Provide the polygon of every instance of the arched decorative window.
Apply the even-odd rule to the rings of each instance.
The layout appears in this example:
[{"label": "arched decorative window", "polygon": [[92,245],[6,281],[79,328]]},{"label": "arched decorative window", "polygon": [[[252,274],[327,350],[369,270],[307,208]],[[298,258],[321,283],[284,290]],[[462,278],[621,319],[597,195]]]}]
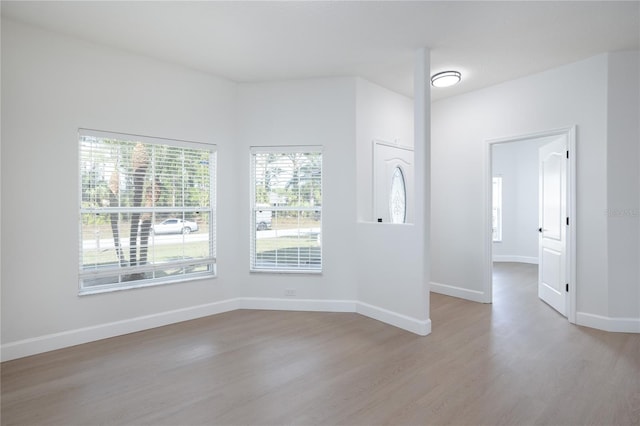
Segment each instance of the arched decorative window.
[{"label": "arched decorative window", "polygon": [[406,223],[406,188],[404,175],[400,167],[396,167],[392,176],[390,196],[390,211],[391,223]]}]

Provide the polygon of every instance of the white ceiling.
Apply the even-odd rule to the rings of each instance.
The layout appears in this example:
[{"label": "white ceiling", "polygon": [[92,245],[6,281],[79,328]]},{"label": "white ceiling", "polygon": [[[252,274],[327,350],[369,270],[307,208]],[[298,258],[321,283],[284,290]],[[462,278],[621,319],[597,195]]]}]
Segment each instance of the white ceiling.
[{"label": "white ceiling", "polygon": [[145,2],[23,2],[1,1],[3,16],[95,42],[198,69],[239,82],[251,82],[329,76],[357,75],[411,97],[413,84],[413,59],[416,48],[427,47],[431,49],[433,72],[456,68],[463,73],[463,82],[454,88],[432,90],[434,99],[470,91],[572,62],[604,52],[640,48],[640,1],[565,1],[494,2],[476,1],[388,1],[366,2],[327,1],[301,2],[242,1],[226,2],[199,1]]}]

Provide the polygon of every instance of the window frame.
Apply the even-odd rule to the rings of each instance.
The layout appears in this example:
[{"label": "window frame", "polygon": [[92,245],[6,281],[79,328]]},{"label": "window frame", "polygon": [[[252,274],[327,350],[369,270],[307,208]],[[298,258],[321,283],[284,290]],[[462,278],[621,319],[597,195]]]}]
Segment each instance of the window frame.
[{"label": "window frame", "polygon": [[[81,296],[146,287],[186,282],[217,277],[217,167],[217,145],[190,141],[80,128],[77,133],[78,149],[78,241],[79,247],[78,262],[78,295]],[[83,200],[83,141],[85,137],[121,141],[123,146],[127,143],[142,143],[147,146],[151,145],[182,149],[193,149],[208,152],[209,206],[150,206],[84,207]],[[123,220],[121,214],[131,214],[135,212],[151,214],[151,227],[156,226],[156,213],[179,213],[183,215],[178,219],[186,220],[185,213],[200,213],[208,215],[208,225],[207,241],[209,254],[205,257],[192,260],[183,260],[157,264],[150,262],[142,265],[124,266],[116,260],[115,265],[98,272],[98,263],[94,268],[86,267],[84,263],[83,216],[89,214],[119,213],[118,224]],[[128,275],[165,270],[170,267],[186,268],[190,266],[197,267],[206,266],[206,270],[191,272],[181,272],[180,274],[131,280],[124,279]],[[102,277],[115,277],[119,278],[117,282],[92,285],[86,285],[86,281]],[[153,247],[155,250],[155,237],[150,229],[148,239],[154,239]],[[188,247],[183,233],[182,247]],[[152,249],[150,243],[147,249]]]},{"label": "window frame", "polygon": [[319,229],[318,239],[320,264],[318,268],[277,268],[279,267],[270,268],[260,267],[256,265],[256,242],[258,230],[256,224],[256,216],[257,212],[266,210],[265,206],[259,206],[256,202],[256,196],[255,155],[267,153],[272,154],[307,153],[320,154],[320,187],[321,199],[324,200],[324,184],[323,173],[324,152],[322,146],[314,145],[280,145],[278,146],[250,146],[250,180],[249,184],[250,240],[249,267],[250,273],[293,274],[306,274],[319,275],[323,273],[324,265],[324,261],[323,250],[321,242],[323,231],[323,216],[322,212],[324,203],[323,200],[319,206],[309,207],[293,206],[289,207],[277,206],[269,206],[268,209],[275,212],[285,212],[289,211],[298,212],[317,212],[319,219]]}]

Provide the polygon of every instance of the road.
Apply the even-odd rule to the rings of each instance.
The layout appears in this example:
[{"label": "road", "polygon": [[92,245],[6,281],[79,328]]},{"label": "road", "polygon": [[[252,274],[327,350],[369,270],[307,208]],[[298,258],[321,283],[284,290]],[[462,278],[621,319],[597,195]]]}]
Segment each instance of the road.
[{"label": "road", "polygon": [[[156,245],[161,245],[178,244],[183,242],[193,242],[208,241],[208,234],[204,233],[192,233],[190,234],[154,235],[150,235],[149,240],[149,245],[155,244]],[[97,238],[90,240],[83,240],[83,250],[90,250],[98,248],[100,250],[114,249],[114,243],[113,238]],[[129,238],[123,238],[120,245],[124,248],[129,246]]]}]

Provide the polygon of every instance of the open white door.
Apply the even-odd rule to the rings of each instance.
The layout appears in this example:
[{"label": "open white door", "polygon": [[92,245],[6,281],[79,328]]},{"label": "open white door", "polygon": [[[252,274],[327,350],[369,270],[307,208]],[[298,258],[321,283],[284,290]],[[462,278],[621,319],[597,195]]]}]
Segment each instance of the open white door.
[{"label": "open white door", "polygon": [[414,159],[414,153],[411,148],[392,145],[376,141],[374,141],[374,190],[373,195],[375,220],[385,223],[413,223],[413,187],[414,173],[413,169]]},{"label": "open white door", "polygon": [[540,222],[539,235],[539,267],[538,290],[539,298],[567,317],[567,275],[568,271],[567,262],[567,228],[568,224],[567,205],[567,137],[563,135],[539,148],[539,218]]}]

